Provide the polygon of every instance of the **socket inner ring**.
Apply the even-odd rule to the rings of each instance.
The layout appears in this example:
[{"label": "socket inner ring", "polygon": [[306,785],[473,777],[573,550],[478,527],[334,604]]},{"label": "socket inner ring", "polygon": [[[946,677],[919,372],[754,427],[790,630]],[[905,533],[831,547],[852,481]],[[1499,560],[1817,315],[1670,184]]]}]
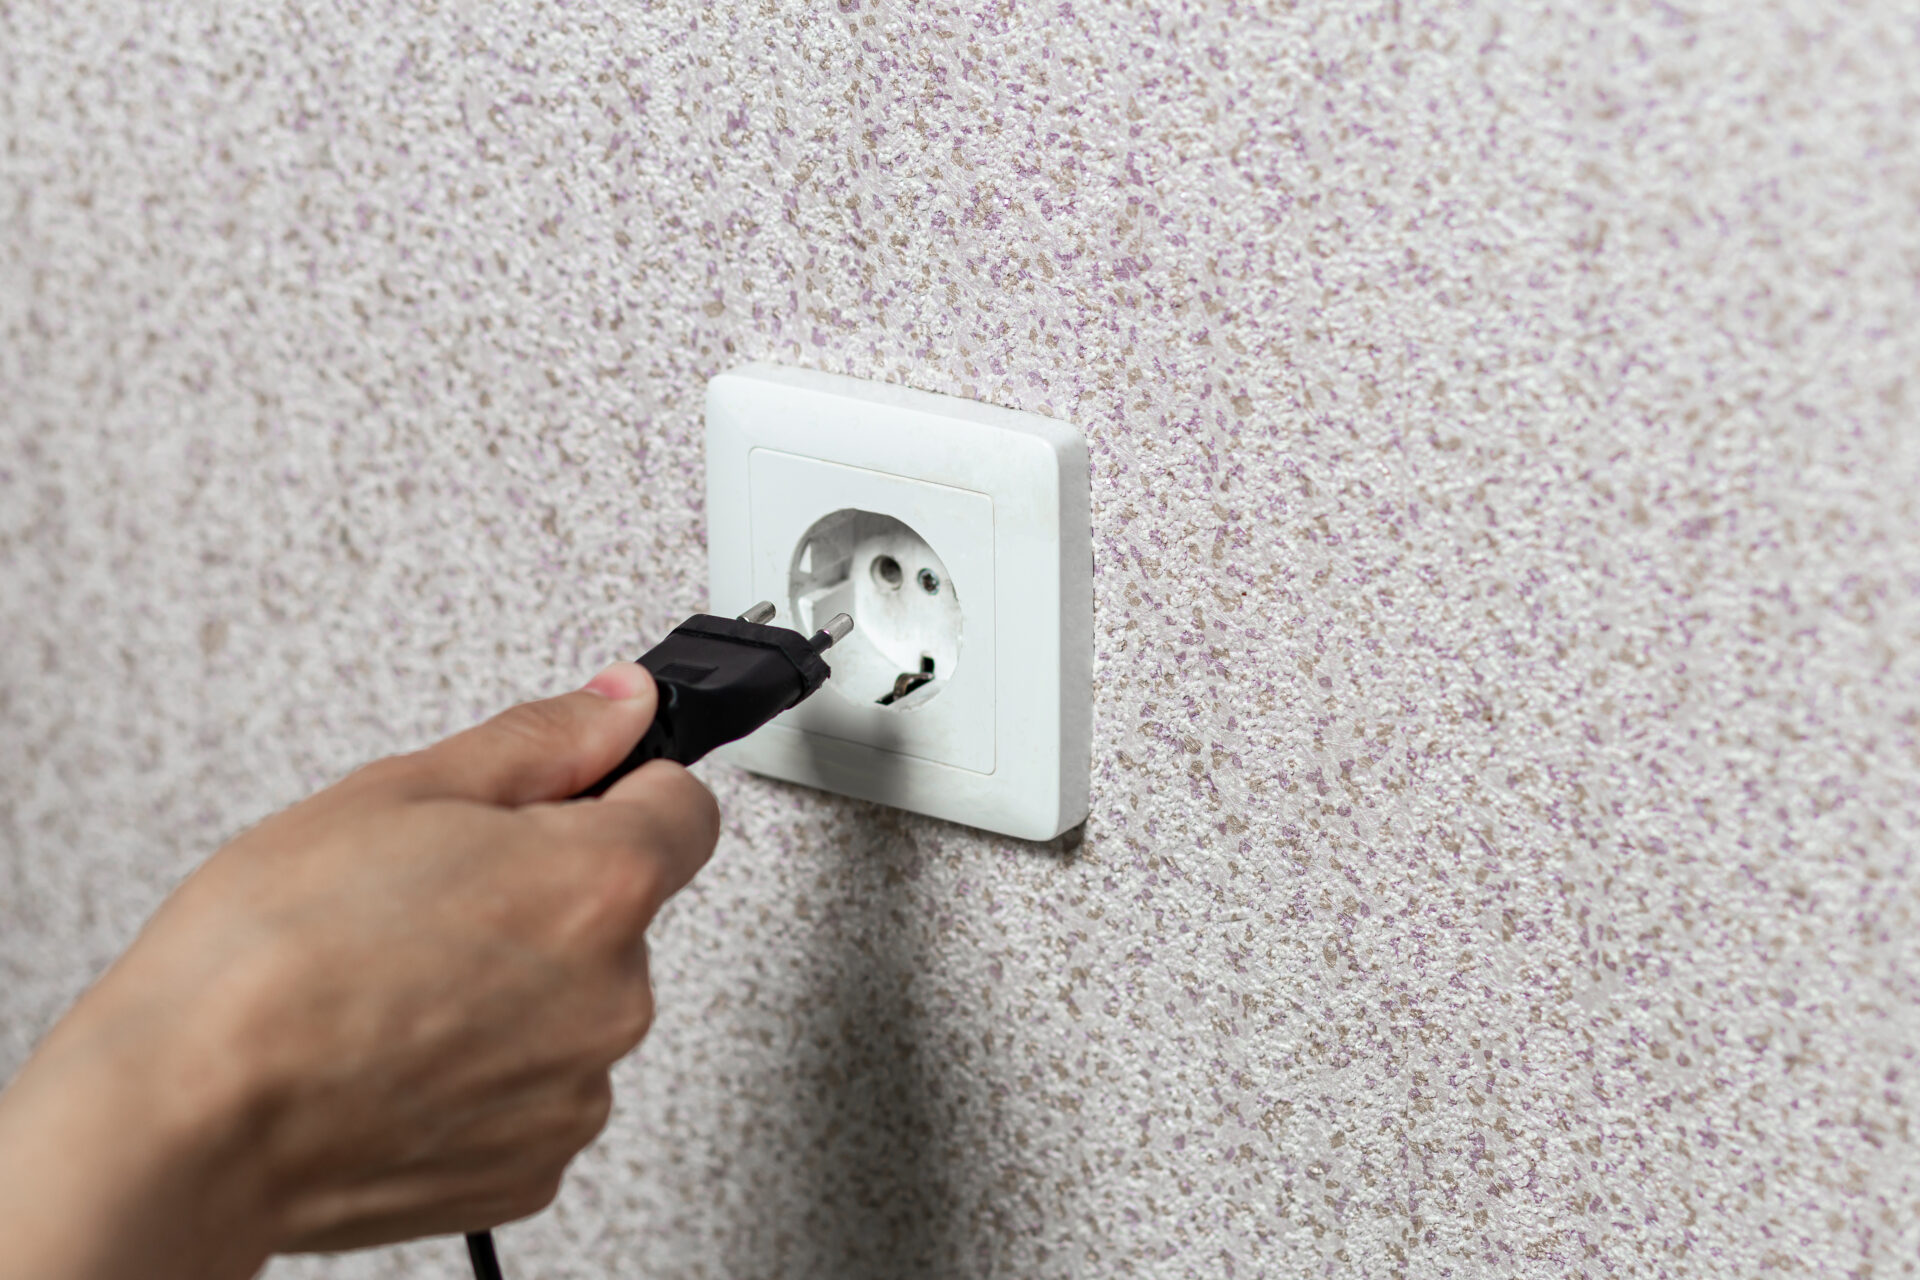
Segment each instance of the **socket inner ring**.
[{"label": "socket inner ring", "polygon": [[954,583],[938,553],[909,525],[889,515],[844,508],[814,522],[794,549],[789,576],[791,612],[800,630],[809,634],[839,611],[853,615],[854,631],[827,655],[833,674],[828,687],[855,704],[879,705],[893,712],[909,712],[937,698],[959,665],[964,617]]}]

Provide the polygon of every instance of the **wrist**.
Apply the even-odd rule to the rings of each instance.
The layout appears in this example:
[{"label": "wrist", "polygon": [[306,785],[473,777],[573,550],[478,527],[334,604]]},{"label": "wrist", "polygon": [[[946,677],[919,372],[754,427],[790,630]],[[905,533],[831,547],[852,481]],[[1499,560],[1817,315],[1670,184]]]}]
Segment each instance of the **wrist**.
[{"label": "wrist", "polygon": [[166,1010],[114,990],[112,974],[59,1024],[0,1098],[0,1232],[26,1273],[61,1280],[173,1280],[241,1280],[256,1273],[273,1250],[275,1215],[267,1182],[259,1176],[247,1138],[254,1106],[243,1073],[213,1060],[190,1028]]}]

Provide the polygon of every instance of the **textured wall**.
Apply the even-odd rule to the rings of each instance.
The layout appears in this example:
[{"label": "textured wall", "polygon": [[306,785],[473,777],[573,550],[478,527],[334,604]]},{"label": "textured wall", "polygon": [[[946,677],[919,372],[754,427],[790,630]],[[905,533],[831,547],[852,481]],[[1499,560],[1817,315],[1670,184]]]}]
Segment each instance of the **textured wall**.
[{"label": "textured wall", "polygon": [[[1920,1255],[1920,950],[1914,862],[1920,815],[1920,16],[1903,0],[1795,4],[999,3],[125,4],[0,0],[0,703],[4,724],[0,1070],[8,1068],[177,878],[237,827],[374,754],[427,740],[510,700],[565,687],[705,602],[698,408],[704,378],[756,356],[909,383],[1071,418],[1091,437],[1098,569],[1095,799],[1087,843],[1072,857],[713,768],[729,823],[717,864],[658,927],[659,1029],[621,1079],[622,1110],[548,1216],[504,1236],[521,1274],[555,1277],[1913,1275]],[[441,1244],[278,1269],[276,1277],[454,1275]]]}]

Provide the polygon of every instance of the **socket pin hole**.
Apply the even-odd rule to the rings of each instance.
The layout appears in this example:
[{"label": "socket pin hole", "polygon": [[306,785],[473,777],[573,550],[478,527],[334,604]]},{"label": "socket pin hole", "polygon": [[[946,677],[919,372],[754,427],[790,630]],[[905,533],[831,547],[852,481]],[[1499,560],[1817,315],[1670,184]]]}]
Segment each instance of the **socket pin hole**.
[{"label": "socket pin hole", "polygon": [[889,589],[897,589],[903,582],[903,571],[898,561],[891,556],[882,554],[876,557],[871,564],[871,572],[876,582]]},{"label": "socket pin hole", "polygon": [[928,594],[933,594],[937,593],[941,585],[939,577],[930,569],[923,568],[919,572],[917,580],[921,588]]}]

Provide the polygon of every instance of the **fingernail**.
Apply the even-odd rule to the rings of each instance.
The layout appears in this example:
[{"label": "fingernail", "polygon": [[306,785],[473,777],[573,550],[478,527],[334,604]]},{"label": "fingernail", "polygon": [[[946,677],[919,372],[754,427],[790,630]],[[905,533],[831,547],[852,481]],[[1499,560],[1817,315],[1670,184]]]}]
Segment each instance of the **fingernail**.
[{"label": "fingernail", "polygon": [[583,687],[583,691],[595,694],[614,700],[626,700],[637,696],[645,689],[647,678],[640,664],[629,662],[620,662],[609,666],[595,676]]}]

